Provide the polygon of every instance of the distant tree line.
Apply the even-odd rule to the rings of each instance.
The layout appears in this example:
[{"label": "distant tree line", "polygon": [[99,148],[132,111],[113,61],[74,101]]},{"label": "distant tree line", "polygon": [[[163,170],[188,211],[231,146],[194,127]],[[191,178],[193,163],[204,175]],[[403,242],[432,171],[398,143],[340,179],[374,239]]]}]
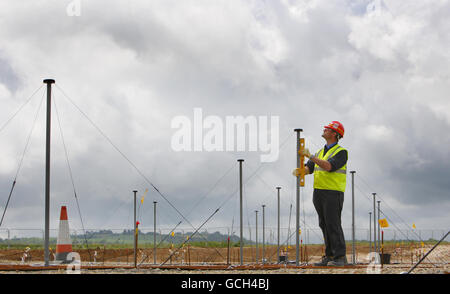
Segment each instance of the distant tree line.
[{"label": "distant tree line", "polygon": [[[134,230],[130,229],[130,230],[125,229],[120,233],[114,232],[111,230],[86,231],[86,234],[71,234],[72,245],[94,244],[115,245],[132,245],[134,241]],[[183,234],[179,232],[176,232],[172,234],[164,234],[156,233],[156,242],[164,245],[168,245],[172,244],[176,245],[184,242],[188,242],[191,244],[202,244],[206,246],[215,244],[216,246],[219,244],[225,245],[228,241],[228,235],[224,235],[217,231],[212,233],[204,232],[198,233],[191,237],[192,232],[186,232]],[[0,238],[0,247],[10,246],[19,247],[23,246],[38,247],[43,245],[43,238],[29,237],[22,237],[20,238],[15,237],[8,239],[4,239]],[[154,240],[154,232],[149,232],[145,233],[139,230],[138,239],[140,245],[153,244]],[[230,246],[236,246],[240,240],[238,236],[234,235],[230,236]],[[51,246],[56,246],[57,240],[56,238],[50,238],[49,241]],[[249,245],[255,243],[244,238],[244,243]]]}]

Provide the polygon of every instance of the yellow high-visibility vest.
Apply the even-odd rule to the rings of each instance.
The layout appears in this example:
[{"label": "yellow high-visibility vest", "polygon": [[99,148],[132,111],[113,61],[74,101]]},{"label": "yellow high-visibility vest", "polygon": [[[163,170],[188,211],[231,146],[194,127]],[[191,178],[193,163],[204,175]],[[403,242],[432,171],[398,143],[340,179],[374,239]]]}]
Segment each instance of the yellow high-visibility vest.
[{"label": "yellow high-visibility vest", "polygon": [[[333,172],[329,172],[323,169],[316,164],[315,163],[314,170],[314,188],[316,189],[333,190],[338,191],[345,192],[346,184],[346,164],[339,169]],[[324,150],[323,148],[316,153],[317,158],[324,160],[327,160],[331,158],[340,151],[347,150],[337,144],[336,144],[323,156]]]}]

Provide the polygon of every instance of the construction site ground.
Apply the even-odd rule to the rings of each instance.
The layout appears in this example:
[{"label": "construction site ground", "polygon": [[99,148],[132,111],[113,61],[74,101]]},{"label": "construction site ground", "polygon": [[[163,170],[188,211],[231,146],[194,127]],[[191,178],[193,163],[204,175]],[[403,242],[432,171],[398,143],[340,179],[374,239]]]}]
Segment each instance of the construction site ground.
[{"label": "construction site ground", "polygon": [[[176,250],[171,251],[167,248],[157,249],[157,263],[154,264],[152,249],[139,249],[137,257],[137,269],[134,265],[134,249],[91,249],[76,250],[80,254],[81,264],[79,269],[81,274],[377,274],[398,274],[408,271],[432,246],[423,247],[411,245],[400,247],[384,248],[384,252],[390,254],[389,264],[375,264],[369,260],[369,246],[357,246],[356,251],[356,264],[352,264],[351,245],[347,249],[347,258],[350,264],[343,267],[335,267],[325,266],[321,267],[313,266],[313,262],[318,262],[323,254],[323,245],[309,245],[302,248],[301,257],[298,267],[295,263],[295,248],[290,248],[288,255],[288,263],[277,263],[276,245],[265,248],[266,259],[263,265],[261,261],[262,248],[259,248],[259,263],[255,259],[255,247],[245,247],[243,265],[240,265],[240,248],[234,247],[229,251],[225,248],[207,248],[185,247],[179,250],[169,260],[169,256]],[[0,274],[65,274],[69,268],[76,269],[74,265],[57,264],[50,260],[50,266],[44,268],[44,250],[32,250],[28,252],[28,260],[22,260],[25,250],[11,249],[0,250]],[[414,269],[413,274],[448,274],[450,270],[450,244],[445,244],[439,246],[430,254]]]}]

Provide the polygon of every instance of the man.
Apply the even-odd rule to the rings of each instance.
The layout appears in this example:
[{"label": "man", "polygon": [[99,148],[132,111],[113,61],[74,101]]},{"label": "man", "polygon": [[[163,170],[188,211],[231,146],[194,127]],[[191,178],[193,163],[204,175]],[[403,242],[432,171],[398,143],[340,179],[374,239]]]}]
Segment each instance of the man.
[{"label": "man", "polygon": [[347,150],[338,145],[338,140],[344,137],[344,127],[339,121],[333,121],[324,128],[322,136],[326,141],[326,145],[314,155],[310,154],[308,148],[299,154],[309,158],[303,169],[295,169],[293,174],[298,177],[302,173],[307,174],[314,173],[314,182],[313,203],[318,214],[319,220],[319,226],[323,233],[325,244],[325,254],[320,262],[313,264],[317,266],[342,266],[347,264],[346,253],[346,246],[343,231],[341,225],[341,215],[344,199],[344,195],[346,184],[346,165],[348,157]]}]

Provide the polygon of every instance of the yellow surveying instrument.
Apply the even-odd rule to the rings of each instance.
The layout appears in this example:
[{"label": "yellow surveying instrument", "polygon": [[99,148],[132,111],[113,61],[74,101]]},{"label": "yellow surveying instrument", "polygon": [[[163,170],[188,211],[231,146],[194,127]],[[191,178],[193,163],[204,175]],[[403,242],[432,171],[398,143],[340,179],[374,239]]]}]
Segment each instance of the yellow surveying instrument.
[{"label": "yellow surveying instrument", "polygon": [[300,148],[298,151],[300,155],[300,171],[299,175],[300,185],[301,186],[303,187],[305,182],[305,176],[304,159],[305,155],[301,155],[305,148],[305,140],[304,138],[300,138]]}]

